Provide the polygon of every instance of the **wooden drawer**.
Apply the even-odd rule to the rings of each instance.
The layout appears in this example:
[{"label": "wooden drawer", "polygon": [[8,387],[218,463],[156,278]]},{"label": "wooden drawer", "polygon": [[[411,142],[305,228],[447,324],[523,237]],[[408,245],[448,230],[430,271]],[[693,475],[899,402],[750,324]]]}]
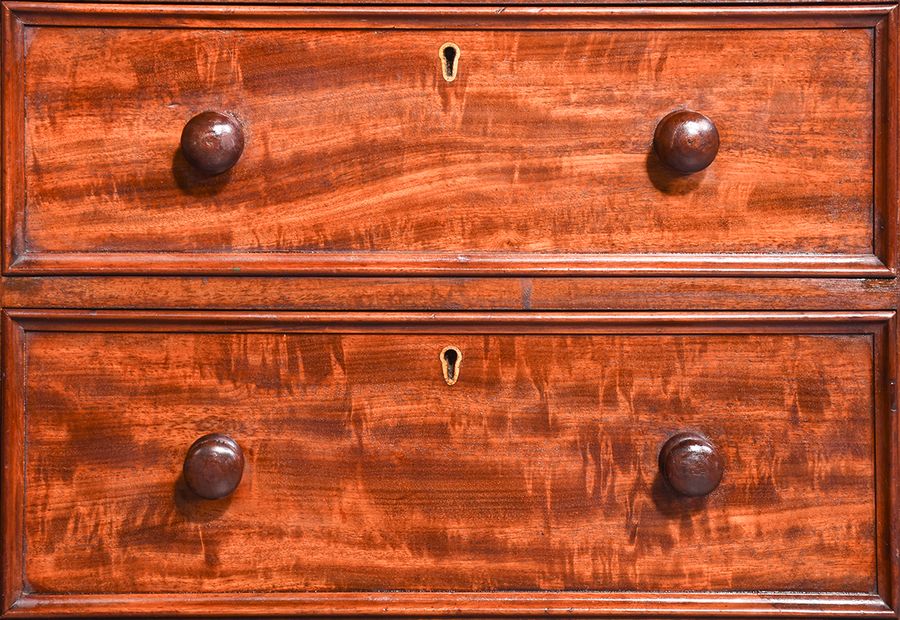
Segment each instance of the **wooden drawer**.
[{"label": "wooden drawer", "polygon": [[[671,273],[887,276],[894,263],[896,204],[895,110],[897,95],[887,67],[896,64],[891,7],[536,8],[157,7],[10,2],[5,5],[5,146],[6,272],[10,274],[112,273],[621,274]],[[653,137],[662,118],[682,108],[701,112],[715,124],[721,145],[710,167],[692,174],[676,173],[658,156]],[[196,150],[179,148],[181,133],[192,118],[208,110],[226,114],[243,135],[243,149],[234,167],[221,175],[200,174]],[[459,47],[453,82],[444,79],[440,50],[446,42]],[[208,157],[239,154],[234,144],[214,151]]]},{"label": "wooden drawer", "polygon": [[[897,432],[888,396],[893,312],[848,313],[418,314],[284,314],[16,311],[5,314],[4,492],[5,592],[14,614],[115,613],[428,613],[701,613],[712,612],[888,615],[893,590],[896,460],[888,445]],[[225,463],[240,449],[244,465],[218,468],[187,450],[197,438],[212,432],[228,435],[238,446],[219,447]],[[711,441],[685,470],[685,445],[659,458],[670,438],[688,431]],[[450,345],[462,354],[452,387],[446,380],[439,354]],[[237,488],[223,499],[204,500],[197,493],[229,493],[229,479]],[[709,494],[689,498],[674,489]]]}]

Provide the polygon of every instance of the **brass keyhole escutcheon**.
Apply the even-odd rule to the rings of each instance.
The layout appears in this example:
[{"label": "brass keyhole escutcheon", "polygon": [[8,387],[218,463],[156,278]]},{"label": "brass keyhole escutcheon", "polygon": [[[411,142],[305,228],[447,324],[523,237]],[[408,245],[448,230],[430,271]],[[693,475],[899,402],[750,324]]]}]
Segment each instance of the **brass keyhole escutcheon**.
[{"label": "brass keyhole escutcheon", "polygon": [[460,48],[455,44],[451,42],[447,42],[440,47],[439,56],[441,62],[443,78],[448,82],[452,82],[457,78],[459,60],[461,53]]},{"label": "brass keyhole escutcheon", "polygon": [[462,357],[461,351],[457,347],[449,346],[443,349],[440,354],[440,358],[443,377],[448,386],[452,386],[458,381]]}]

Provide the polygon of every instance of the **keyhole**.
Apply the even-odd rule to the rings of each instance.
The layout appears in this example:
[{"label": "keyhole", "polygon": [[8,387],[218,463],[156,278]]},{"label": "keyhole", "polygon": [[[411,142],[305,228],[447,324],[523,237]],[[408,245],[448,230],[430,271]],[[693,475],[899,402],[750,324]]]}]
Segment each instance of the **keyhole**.
[{"label": "keyhole", "polygon": [[457,347],[449,346],[443,349],[440,354],[440,358],[444,380],[450,386],[454,385],[458,380],[462,356],[461,352]]},{"label": "keyhole", "polygon": [[448,42],[441,46],[439,52],[439,56],[441,61],[443,77],[447,82],[451,82],[455,80],[457,75],[459,59],[461,53],[459,48],[455,43]]}]

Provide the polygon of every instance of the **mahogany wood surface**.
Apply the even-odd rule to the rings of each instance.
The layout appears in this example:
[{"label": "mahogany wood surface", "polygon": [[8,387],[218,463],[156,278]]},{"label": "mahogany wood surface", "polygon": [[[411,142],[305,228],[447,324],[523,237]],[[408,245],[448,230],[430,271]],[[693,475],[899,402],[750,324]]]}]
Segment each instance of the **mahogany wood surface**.
[{"label": "mahogany wood surface", "polygon": [[[13,88],[5,96],[24,99],[24,192],[6,199],[11,273],[435,273],[627,273],[708,272],[889,275],[893,252],[881,239],[896,220],[891,171],[875,171],[880,137],[889,131],[893,112],[882,108],[881,98],[889,88],[880,28],[889,6],[834,10],[683,12],[660,8],[633,15],[599,9],[556,9],[557,13],[503,11],[400,9],[377,16],[352,8],[282,10],[287,30],[249,30],[275,9],[216,12],[191,8],[179,23],[217,15],[218,30],[167,28],[174,8],[131,12],[10,2],[24,44],[5,53]],[[662,116],[687,106],[714,118],[722,141],[710,168],[693,175],[674,174],[653,154],[653,132]],[[177,150],[181,130],[192,116],[209,108],[234,115],[246,132],[246,147],[238,164],[224,176],[198,176]],[[457,79],[446,82],[437,50],[449,40],[461,48]],[[325,30],[344,19],[349,30]],[[140,28],[118,28],[127,17]],[[658,23],[635,31],[645,18]],[[691,28],[670,30],[686,19]]]},{"label": "mahogany wood surface", "polygon": [[[118,343],[117,336],[146,339],[153,331],[166,338],[198,338],[203,334],[212,338],[261,337],[267,332],[281,342],[289,334],[317,334],[321,337],[344,339],[339,334],[360,334],[360,338],[406,332],[414,336],[441,332],[440,340],[465,334],[504,333],[509,337],[571,342],[572,338],[622,337],[623,333],[647,335],[632,338],[719,338],[747,342],[756,339],[828,341],[833,338],[858,343],[861,338],[874,344],[854,347],[874,353],[870,366],[873,394],[875,474],[868,499],[875,501],[876,529],[876,595],[858,591],[838,599],[834,594],[792,593],[673,594],[653,591],[633,594],[602,591],[557,593],[536,591],[495,594],[430,592],[417,598],[412,591],[376,595],[360,591],[328,595],[321,592],[270,594],[117,594],[74,595],[70,592],[54,594],[37,593],[29,582],[16,585],[15,564],[5,564],[5,577],[12,588],[9,615],[110,614],[166,615],[204,613],[254,615],[373,613],[398,615],[442,615],[459,612],[494,615],[546,613],[644,617],[659,614],[685,616],[837,614],[872,617],[888,615],[896,583],[888,548],[896,548],[896,523],[891,490],[896,483],[896,415],[889,419],[879,412],[895,409],[896,329],[885,332],[883,327],[893,323],[893,312],[796,312],[558,313],[536,314],[506,313],[292,313],[103,312],[11,310],[5,322],[4,358],[10,361],[5,386],[4,433],[23,445],[26,438],[21,423],[26,390],[26,343],[48,335],[64,343],[83,336]],[[98,349],[90,364],[54,363],[67,374],[94,367],[117,345]],[[107,383],[99,398],[121,401]],[[6,452],[5,469],[14,472],[15,454]],[[4,540],[16,540],[15,526],[5,525]],[[269,371],[282,373],[272,357],[267,359]],[[441,385],[438,361],[430,361]],[[109,454],[110,443],[94,452]],[[816,360],[809,360],[810,368],[822,369]],[[15,495],[5,495],[13,510]],[[158,365],[170,369],[170,359]],[[710,380],[729,380],[723,374]],[[14,482],[5,477],[4,489]],[[100,476],[102,486],[111,478]],[[774,383],[784,384],[784,375]]]},{"label": "mahogany wood surface", "polygon": [[812,618],[895,618],[893,611],[876,595],[822,595],[755,592],[740,594],[699,594],[681,593],[649,594],[592,592],[588,593],[570,592],[472,593],[447,592],[429,593],[406,592],[361,593],[329,593],[259,594],[250,596],[237,594],[147,595],[107,596],[85,595],[41,595],[24,597],[7,613],[8,617],[108,616],[113,609],[118,615],[154,617],[193,617],[204,615],[231,617],[273,617],[321,616],[338,618],[361,614],[367,617],[522,617],[696,618],[771,618],[775,617]]},{"label": "mahogany wood surface", "polygon": [[[0,617],[240,616],[897,618],[900,607],[900,436],[897,316],[900,22],[895,2],[519,0],[509,3],[372,0],[157,2],[40,2],[2,1],[0,367]],[[715,126],[717,150],[679,141],[659,121],[685,109],[706,115]],[[231,143],[198,125],[209,112],[226,115]]]},{"label": "mahogany wood surface", "polygon": [[[227,7],[231,5],[297,5],[297,0],[139,0],[130,0],[129,5],[143,5],[151,7],[155,5],[210,5]],[[541,5],[545,6],[560,5],[605,6],[604,5],[641,7],[650,4],[645,0],[515,0],[511,2],[504,2],[502,6],[518,6]],[[433,5],[469,7],[475,5],[497,5],[496,0],[419,0],[415,4],[423,6]],[[778,4],[787,6],[798,5],[859,5],[862,0],[781,0]],[[761,5],[772,4],[771,0],[702,0],[702,5]],[[360,5],[359,0],[306,0],[303,5]],[[692,7],[700,4],[700,0],[669,0],[655,4]],[[368,0],[365,5],[410,5],[409,0]],[[103,4],[121,5],[122,0],[92,0],[92,3]]]},{"label": "mahogany wood surface", "polygon": [[877,310],[897,307],[900,300],[896,279],[753,278],[399,278],[297,278],[235,277],[231,278],[87,277],[15,277],[0,279],[0,306],[8,308],[125,308],[309,310],[627,310],[693,309],[788,310],[796,309],[825,310],[840,309]]},{"label": "mahogany wood surface", "polygon": [[8,617],[114,616],[185,617],[211,615],[228,617],[249,616],[295,617],[301,613],[305,616],[345,617],[359,614],[369,617],[531,617],[688,618],[749,618],[753,617],[834,618],[896,618],[895,614],[878,595],[854,595],[757,592],[734,594],[558,592],[478,593],[444,592],[394,592],[360,593],[308,593],[216,594],[194,593],[188,596],[168,594],[146,595],[29,595],[20,599],[8,613]]},{"label": "mahogany wood surface", "polygon": [[[439,590],[765,590],[870,593],[876,588],[874,467],[877,373],[871,331],[892,314],[579,316],[481,317],[463,313],[447,320],[415,315],[254,315],[27,313],[14,314],[22,329],[26,436],[25,585],[32,594],[274,591]],[[656,461],[665,439],[685,430],[697,430],[714,439],[729,467],[720,487],[704,500],[678,498],[662,484]],[[240,443],[247,459],[244,479],[230,498],[215,503],[193,497],[179,479],[186,446],[205,432],[224,432]],[[438,354],[449,343],[464,352],[459,381],[450,388],[442,378]]]}]

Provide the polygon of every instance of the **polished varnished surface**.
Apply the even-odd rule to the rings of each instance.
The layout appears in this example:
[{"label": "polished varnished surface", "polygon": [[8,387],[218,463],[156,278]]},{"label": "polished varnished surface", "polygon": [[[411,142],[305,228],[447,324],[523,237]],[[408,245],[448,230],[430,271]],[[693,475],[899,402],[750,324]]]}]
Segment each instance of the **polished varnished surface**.
[{"label": "polished varnished surface", "polygon": [[675,171],[684,174],[696,173],[708,167],[713,161],[718,152],[720,141],[718,131],[713,121],[701,113],[688,110],[678,110],[667,115],[661,119],[654,132],[654,152],[663,164]]},{"label": "polished varnished surface", "polygon": [[238,161],[244,149],[245,141],[243,130],[238,122],[230,116],[214,111],[205,111],[191,118],[184,127],[181,137],[181,154],[188,163],[199,171],[211,176],[221,174],[232,168]]},{"label": "polished varnished surface", "polygon": [[[866,335],[583,335],[201,334],[73,333],[29,332],[24,345],[26,424],[25,579],[33,593],[218,591],[590,589],[611,590],[792,590],[871,592],[875,581],[872,344]],[[729,467],[721,486],[704,499],[682,499],[667,488],[658,471],[658,453],[665,440],[683,429],[695,429],[714,439]],[[215,429],[238,440],[246,455],[245,477],[229,499],[211,502],[193,497],[180,477],[185,450],[198,436]],[[445,384],[437,354],[451,344],[465,355],[456,386]]]},{"label": "polished varnished surface", "polygon": [[[25,29],[26,185],[25,250],[35,257],[52,253],[147,252],[449,252],[650,253],[694,252],[871,254],[873,231],[873,30],[866,28],[628,31],[477,31],[299,30],[269,31],[30,27]],[[674,174],[653,154],[653,130],[664,115],[687,106],[714,118],[723,143],[713,166],[689,177]],[[179,134],[190,117],[209,108],[235,115],[247,132],[246,148],[237,167],[219,177],[201,177],[178,153]],[[449,40],[461,47],[457,79],[449,83],[442,77],[438,49]]]},{"label": "polished varnished surface", "polygon": [[[2,2],[2,227],[0,472],[0,617],[125,616],[804,617],[896,618],[900,606],[900,422],[898,418],[898,165],[900,26],[897,6],[847,2],[717,3],[566,2],[567,6],[406,3],[402,6],[266,3],[158,4]],[[710,119],[690,141],[677,140],[686,109]]]},{"label": "polished varnished surface", "polygon": [[197,439],[188,450],[183,467],[183,479],[187,488],[199,498],[212,500],[221,499],[228,496],[234,492],[241,480],[245,463],[243,451],[238,443],[226,435],[215,433],[210,433]]},{"label": "polished varnished surface", "polygon": [[867,311],[893,307],[900,303],[900,293],[895,279],[759,278],[486,278],[273,278],[251,277],[213,278],[104,277],[46,278],[17,277],[0,279],[0,306],[12,308],[44,307],[49,308],[87,307],[96,308],[244,309],[317,310],[575,310],[670,309],[688,308],[757,310],[761,308],[826,310],[843,307]]},{"label": "polished varnished surface", "polygon": [[715,444],[702,434],[691,431],[687,431],[671,436],[660,450],[659,461],[660,471],[668,486],[678,494],[688,497],[700,497],[708,495],[720,484],[725,468],[725,463]]}]

